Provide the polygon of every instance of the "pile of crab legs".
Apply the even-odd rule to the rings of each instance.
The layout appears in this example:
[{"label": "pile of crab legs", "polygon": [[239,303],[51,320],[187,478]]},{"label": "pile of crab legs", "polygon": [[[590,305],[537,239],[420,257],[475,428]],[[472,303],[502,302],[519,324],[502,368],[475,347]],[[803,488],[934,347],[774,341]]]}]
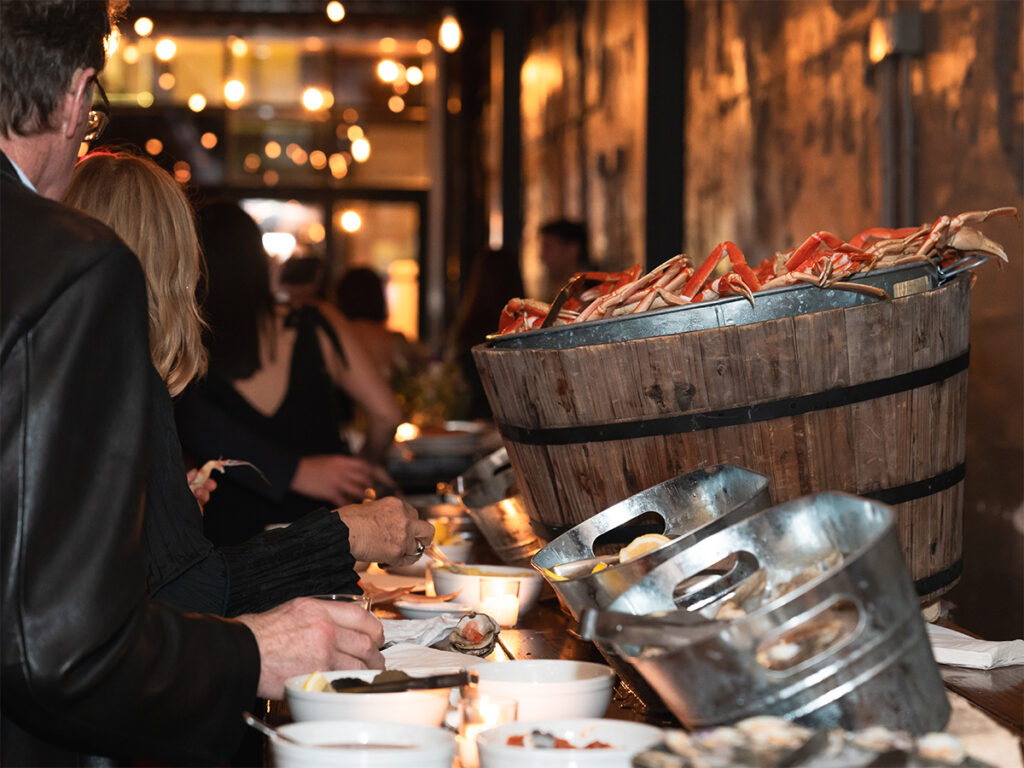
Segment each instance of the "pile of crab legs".
[{"label": "pile of crab legs", "polygon": [[[1015,207],[1003,207],[982,211],[972,211],[953,216],[942,216],[930,224],[902,229],[869,228],[846,242],[833,233],[819,230],[799,245],[765,260],[752,268],[738,246],[729,240],[718,245],[697,269],[685,254],[676,255],[642,276],[639,264],[620,272],[577,273],[561,291],[566,296],[556,309],[556,317],[548,319],[553,306],[541,301],[519,298],[508,301],[499,319],[499,335],[538,328],[617,316],[671,306],[680,306],[740,294],[753,304],[755,292],[802,283],[869,294],[881,299],[889,298],[883,289],[848,280],[879,268],[888,268],[914,262],[931,261],[942,269],[973,253],[1009,261],[1003,248],[972,226],[993,217],[1018,214]],[[726,259],[730,269],[718,277],[711,277]]]}]

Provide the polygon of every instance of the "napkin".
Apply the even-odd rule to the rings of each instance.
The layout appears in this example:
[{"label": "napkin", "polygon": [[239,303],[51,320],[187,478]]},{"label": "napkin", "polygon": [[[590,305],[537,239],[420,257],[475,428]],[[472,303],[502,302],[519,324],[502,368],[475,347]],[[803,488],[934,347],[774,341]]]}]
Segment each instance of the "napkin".
[{"label": "napkin", "polygon": [[420,646],[429,646],[448,636],[450,632],[458,623],[463,615],[458,613],[444,613],[429,619],[415,620],[404,619],[400,620],[382,619],[384,632],[385,648],[398,643],[414,644]]},{"label": "napkin", "polygon": [[403,669],[428,667],[433,668],[452,668],[463,669],[476,667],[483,663],[492,663],[486,659],[476,656],[405,643],[399,643],[383,650],[382,653],[385,659],[387,669]]},{"label": "napkin", "polygon": [[926,628],[936,663],[981,669],[990,669],[998,667],[1024,664],[1024,640],[1019,639],[1010,641],[990,641],[980,640],[950,629],[932,624],[926,624]]}]

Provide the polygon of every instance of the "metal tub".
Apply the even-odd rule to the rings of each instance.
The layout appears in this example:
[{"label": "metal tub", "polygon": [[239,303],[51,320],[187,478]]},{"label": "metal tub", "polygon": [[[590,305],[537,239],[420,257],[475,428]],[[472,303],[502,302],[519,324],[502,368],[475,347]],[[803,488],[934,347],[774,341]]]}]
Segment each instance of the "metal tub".
[{"label": "metal tub", "polygon": [[[943,729],[951,710],[925,634],[917,599],[897,539],[890,507],[846,494],[830,493],[804,497],[766,510],[706,538],[665,561],[611,603],[606,611],[584,611],[580,629],[585,638],[608,644],[635,667],[685,726],[695,729],[727,724],[753,715],[777,715],[815,728],[842,727],[852,731],[875,724],[917,733]],[[722,604],[765,576],[767,594],[810,564],[825,562],[838,551],[843,557],[808,581],[734,619],[712,620]]]},{"label": "metal tub", "polygon": [[[719,465],[683,474],[642,491],[596,514],[556,538],[533,556],[532,564],[548,581],[569,613],[578,620],[584,608],[604,608],[658,565],[708,535],[769,506],[768,479],[764,476],[733,465]],[[603,535],[637,520],[649,513],[660,516],[664,525],[664,533],[672,542],[620,565],[616,558],[596,560],[608,565],[594,574],[595,557],[594,543]]]},{"label": "metal tub", "polygon": [[510,469],[504,469],[488,479],[479,481],[458,498],[477,527],[502,561],[506,564],[524,566],[530,562],[530,558],[545,544],[534,532],[523,498],[518,488],[514,471]]},{"label": "metal tub", "polygon": [[511,466],[507,451],[504,446],[483,457],[449,483],[440,483],[438,487],[438,493],[447,496],[457,497],[467,493],[477,486],[492,479],[502,471],[507,469]]},{"label": "metal tub", "polygon": [[[744,296],[733,296],[681,306],[673,306],[645,312],[527,331],[515,334],[488,336],[487,345],[499,349],[560,349],[633,340],[721,327],[745,325],[826,310],[877,303],[879,299],[862,293],[832,288],[825,289],[801,283],[757,292],[752,304]],[[984,263],[984,257],[968,257],[943,270],[928,262],[915,262],[855,276],[850,282],[882,289],[894,299],[933,289],[944,284],[960,273]]]}]

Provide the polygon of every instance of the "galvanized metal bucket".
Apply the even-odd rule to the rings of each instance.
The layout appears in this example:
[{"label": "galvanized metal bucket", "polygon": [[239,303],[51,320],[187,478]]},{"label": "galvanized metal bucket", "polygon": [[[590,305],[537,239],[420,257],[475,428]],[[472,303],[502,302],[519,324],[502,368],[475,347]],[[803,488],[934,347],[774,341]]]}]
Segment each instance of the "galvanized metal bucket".
[{"label": "galvanized metal bucket", "polygon": [[438,494],[450,497],[458,497],[469,492],[480,484],[491,480],[502,471],[510,468],[511,465],[506,448],[502,447],[480,459],[449,483],[438,483]]},{"label": "galvanized metal bucket", "polygon": [[[883,504],[842,493],[811,495],[763,511],[703,539],[664,562],[612,602],[607,611],[585,610],[580,626],[583,637],[609,645],[634,666],[684,725],[695,729],[727,724],[753,715],[777,715],[815,728],[842,727],[852,731],[875,724],[917,733],[943,729],[951,710],[925,634],[918,601],[895,534],[892,510]],[[728,601],[739,602],[745,591],[750,612],[730,619],[714,619]],[[767,598],[751,607],[759,583]],[[795,588],[774,597],[795,576]]]},{"label": "galvanized metal bucket", "polygon": [[[658,565],[699,540],[770,505],[768,479],[764,476],[733,465],[719,465],[680,475],[636,494],[602,511],[557,537],[533,556],[532,564],[546,578],[568,612],[578,620],[584,608],[604,608]],[[625,563],[619,563],[617,555],[601,558],[595,554],[594,544],[600,537],[653,513],[662,519],[664,535],[672,541]],[[606,566],[601,570],[593,571],[598,562]]]},{"label": "galvanized metal bucket", "polygon": [[528,564],[531,558],[545,543],[534,531],[513,470],[509,468],[499,471],[492,477],[478,482],[459,497],[472,520],[502,561],[506,564],[524,566]]}]

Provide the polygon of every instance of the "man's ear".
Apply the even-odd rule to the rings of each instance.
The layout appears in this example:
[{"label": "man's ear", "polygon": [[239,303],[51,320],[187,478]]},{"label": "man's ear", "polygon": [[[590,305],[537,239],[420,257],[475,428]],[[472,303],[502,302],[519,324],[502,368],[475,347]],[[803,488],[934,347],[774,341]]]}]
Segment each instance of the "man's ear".
[{"label": "man's ear", "polygon": [[86,120],[91,102],[90,80],[96,73],[95,68],[76,69],[72,77],[70,90],[63,95],[59,107],[61,132],[66,139],[73,139],[81,133],[82,121]]}]

